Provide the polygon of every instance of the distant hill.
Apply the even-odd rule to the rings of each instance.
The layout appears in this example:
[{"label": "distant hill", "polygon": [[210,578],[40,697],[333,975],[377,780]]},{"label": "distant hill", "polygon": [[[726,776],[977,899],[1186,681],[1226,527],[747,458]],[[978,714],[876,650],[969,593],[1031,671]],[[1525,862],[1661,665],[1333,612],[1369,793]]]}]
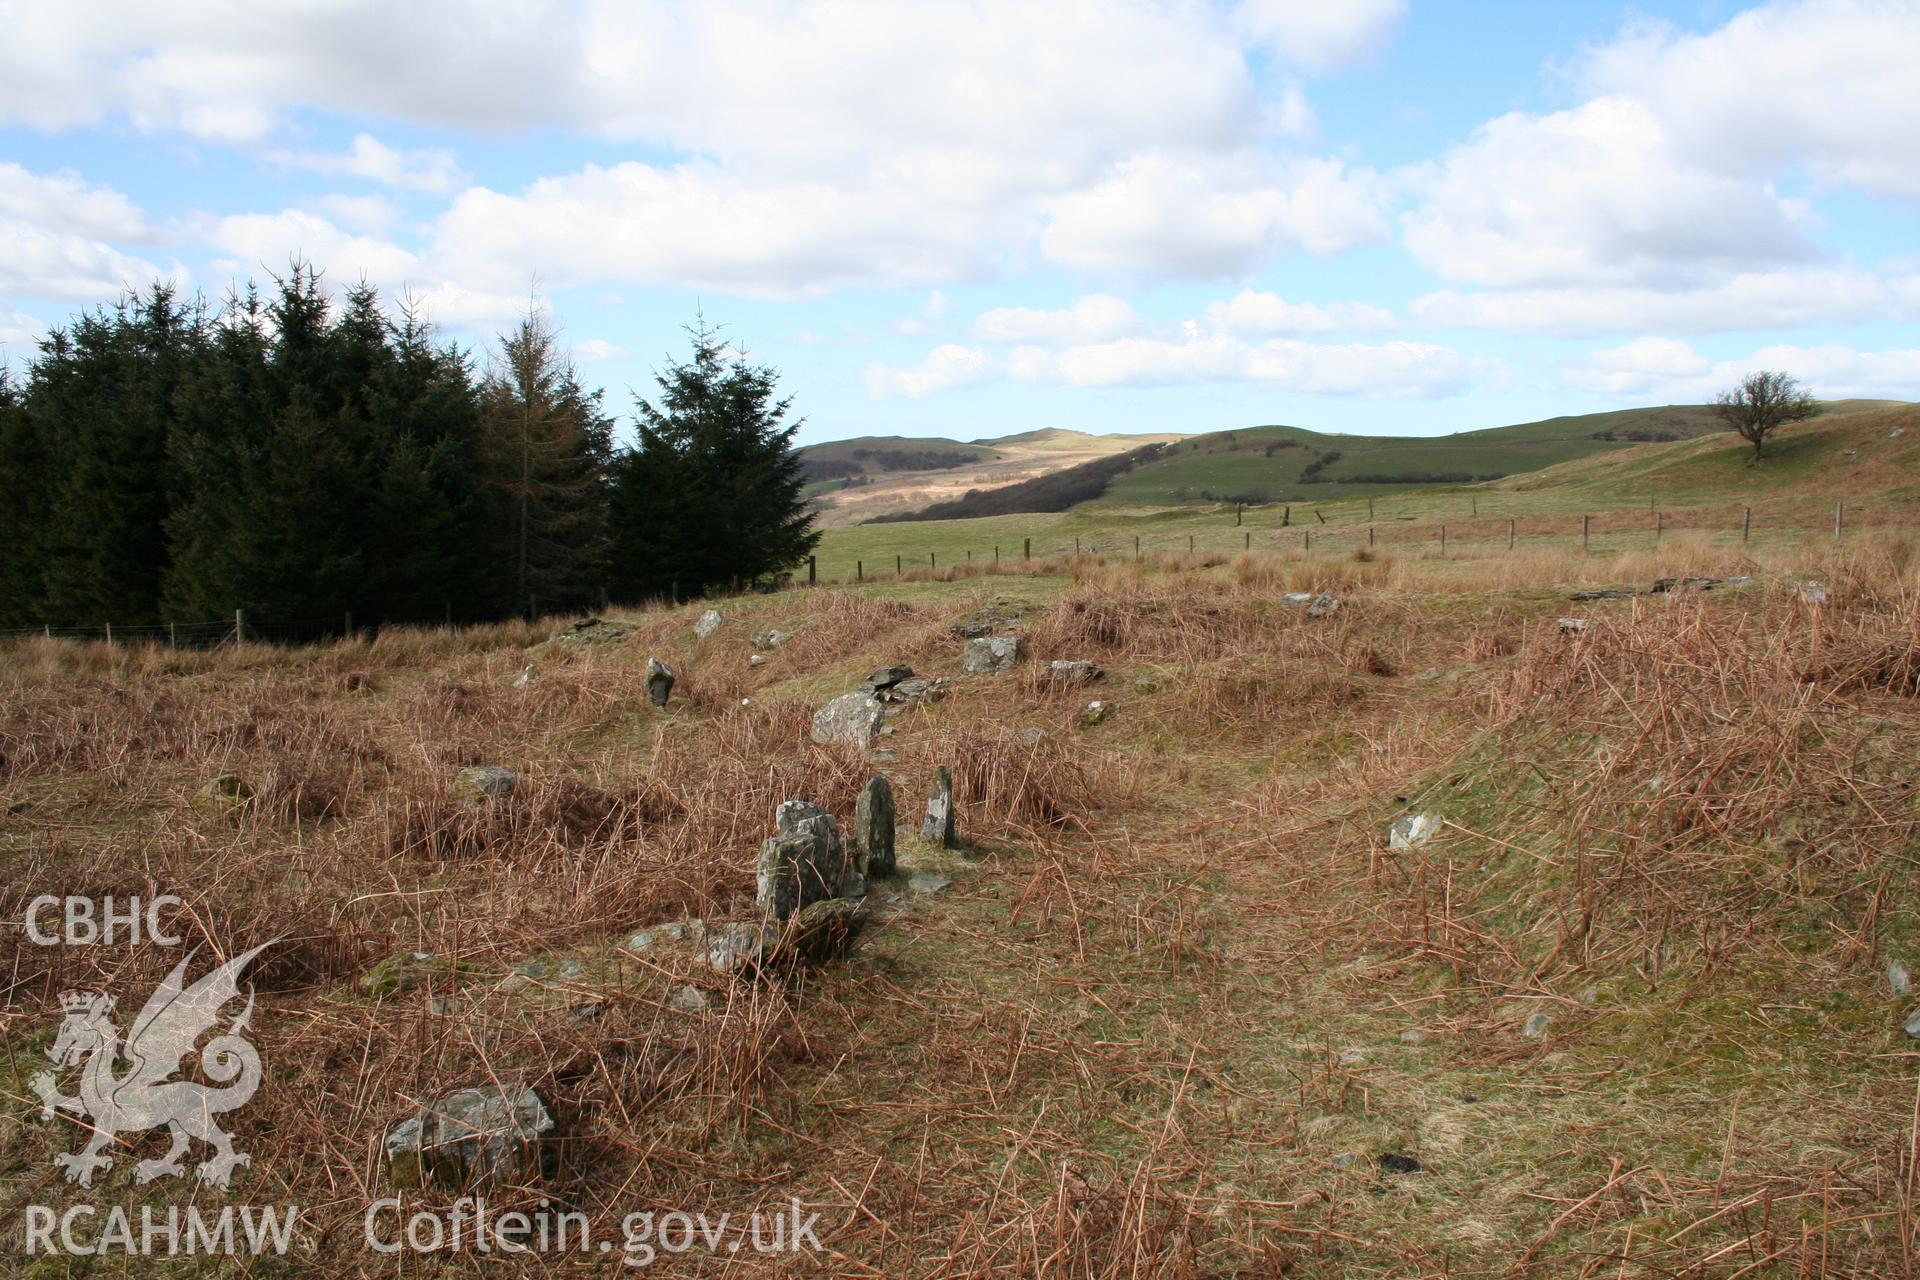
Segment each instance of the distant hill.
[{"label": "distant hill", "polygon": [[1146,444],[1181,439],[1175,434],[1096,435],[1067,429],[1048,428],[965,442],[952,439],[869,436],[806,446],[798,451],[809,482],[807,492],[814,501],[819,522],[828,526],[863,522],[881,516],[917,511],[959,499],[969,491],[989,491],[1134,450]]},{"label": "distant hill", "polygon": [[1102,500],[1125,505],[1171,505],[1233,501],[1301,501],[1396,490],[1407,485],[1428,487],[1478,483],[1640,443],[1688,439],[1720,429],[1712,406],[1667,406],[1565,417],[1435,437],[1389,437],[1321,433],[1289,426],[1262,426],[1193,437],[1113,482]]},{"label": "distant hill", "polygon": [[989,489],[973,489],[958,498],[917,510],[875,516],[866,523],[948,520],[1012,514],[1061,512],[1100,496],[1115,478],[1175,447],[1174,443],[1149,443],[1129,452],[1098,458],[1012,484]]}]

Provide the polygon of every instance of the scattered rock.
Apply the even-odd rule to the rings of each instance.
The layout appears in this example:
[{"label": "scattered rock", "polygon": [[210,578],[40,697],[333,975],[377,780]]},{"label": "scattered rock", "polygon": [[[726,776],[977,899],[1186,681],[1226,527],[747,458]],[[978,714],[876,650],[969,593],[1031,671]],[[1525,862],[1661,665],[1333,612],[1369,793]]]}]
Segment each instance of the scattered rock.
[{"label": "scattered rock", "polygon": [[921,838],[947,848],[958,848],[951,772],[945,764],[937,767],[934,788],[927,802],[926,811],[920,833]]},{"label": "scattered rock", "polygon": [[501,766],[484,766],[461,769],[454,780],[454,792],[463,799],[473,801],[504,799],[514,791],[519,782],[519,775]]},{"label": "scattered rock", "polygon": [[756,666],[763,665],[767,660],[763,655],[756,653],[749,656],[749,666]]},{"label": "scattered rock", "polygon": [[1090,683],[1104,678],[1105,672],[1094,662],[1086,660],[1055,660],[1048,663],[1047,674],[1050,680],[1071,683]]},{"label": "scattered rock", "polygon": [[1443,824],[1437,815],[1424,812],[1418,814],[1402,816],[1389,827],[1389,849],[1397,851],[1415,850],[1425,844]]},{"label": "scattered rock", "polygon": [[855,691],[833,699],[818,710],[813,717],[811,735],[813,742],[820,744],[847,743],[866,749],[882,724],[883,708],[881,703],[866,693]]},{"label": "scattered rock", "polygon": [[1689,576],[1681,578],[1664,578],[1656,581],[1652,589],[1654,593],[1660,594],[1711,590],[1722,584],[1720,579],[1708,577]]},{"label": "scattered rock", "polygon": [[1423,1165],[1413,1157],[1391,1152],[1382,1152],[1377,1157],[1377,1162],[1382,1171],[1388,1173],[1413,1173],[1422,1171]]},{"label": "scattered rock", "polygon": [[1725,579],[1723,585],[1730,586],[1743,586],[1750,585],[1757,580],[1751,575],[1737,575]]},{"label": "scattered rock", "polygon": [[1314,598],[1313,594],[1309,592],[1290,591],[1282,594],[1281,599],[1283,603],[1294,606],[1303,606],[1309,604]]},{"label": "scattered rock", "polygon": [[648,697],[658,707],[664,709],[667,705],[675,680],[674,674],[667,664],[656,658],[649,658],[645,680]]},{"label": "scattered rock", "polygon": [[1345,1151],[1336,1154],[1328,1160],[1330,1167],[1337,1169],[1346,1169],[1355,1165],[1360,1159],[1359,1152]]},{"label": "scattered rock", "polygon": [[398,1187],[438,1187],[451,1190],[520,1183],[554,1172],[557,1127],[540,1096],[527,1087],[490,1085],[459,1090],[439,1098],[389,1132],[383,1143],[391,1181]]},{"label": "scattered rock", "polygon": [[776,628],[754,634],[750,639],[756,648],[769,650],[780,647],[792,638],[790,633]]},{"label": "scattered rock", "polygon": [[1537,1039],[1543,1036],[1552,1022],[1552,1016],[1543,1012],[1535,1012],[1526,1019],[1521,1032],[1526,1038]]},{"label": "scattered rock", "polygon": [[984,622],[963,622],[952,625],[949,629],[949,634],[957,638],[972,639],[991,635],[994,629],[992,625]]},{"label": "scattered rock", "polygon": [[226,772],[216,776],[197,789],[192,799],[192,807],[206,813],[223,815],[245,807],[254,797],[253,788],[238,773]]},{"label": "scattered rock", "polygon": [[1591,1007],[1597,1004],[1601,994],[1598,986],[1591,985],[1583,989],[1579,997],[1581,1003],[1586,1006]]},{"label": "scattered rock", "polygon": [[629,950],[644,950],[663,942],[699,941],[704,939],[708,932],[705,922],[697,917],[689,920],[668,922],[648,927],[637,932],[628,939],[626,945]]},{"label": "scattered rock", "polygon": [[947,681],[940,677],[914,677],[901,681],[880,695],[883,701],[897,704],[918,701],[937,701],[945,696]]},{"label": "scattered rock", "polygon": [[869,919],[869,910],[865,902],[838,897],[812,903],[797,912],[774,941],[772,959],[778,962],[799,962],[811,964],[824,964],[848,954]]},{"label": "scattered rock", "polygon": [[1021,746],[1034,747],[1047,740],[1048,736],[1045,731],[1036,727],[1030,727],[1020,731],[1014,735],[1014,741]]},{"label": "scattered rock", "polygon": [[1570,596],[1571,601],[1580,602],[1633,598],[1639,594],[1636,590],[1623,588],[1607,588],[1581,591],[1574,593]]},{"label": "scattered rock", "polygon": [[868,781],[857,799],[850,843],[854,862],[868,878],[881,878],[893,875],[896,868],[895,844],[896,828],[896,812],[892,786],[885,777],[875,776]]},{"label": "scattered rock", "polygon": [[917,872],[909,875],[908,882],[910,890],[916,894],[931,896],[942,892],[951,886],[952,881],[947,877],[932,873]]},{"label": "scattered rock", "polygon": [[722,615],[716,609],[707,609],[693,626],[694,633],[698,639],[705,640],[715,633],[722,623]]},{"label": "scattered rock", "polygon": [[568,1020],[572,1025],[581,1026],[596,1020],[604,1014],[607,1007],[604,1002],[592,1001],[574,1005],[568,1012]]},{"label": "scattered rock", "polygon": [[701,989],[690,985],[681,985],[674,990],[668,1001],[669,1007],[680,1012],[691,1014],[701,1014],[708,1011],[711,1001],[708,993]]},{"label": "scattered rock", "polygon": [[764,841],[758,858],[756,900],[761,910],[774,920],[784,920],[811,903],[832,897],[842,889],[843,845],[836,821],[825,810],[805,801],[788,800],[776,809],[776,834]]},{"label": "scattered rock", "polygon": [[1322,593],[1312,599],[1306,608],[1306,615],[1310,618],[1318,618],[1330,615],[1340,607],[1340,600],[1331,593]]},{"label": "scattered rock", "polygon": [[635,628],[632,623],[589,616],[578,620],[564,630],[552,634],[546,644],[539,646],[536,652],[545,651],[549,646],[584,647],[624,641]]},{"label": "scattered rock", "polygon": [[1905,431],[1905,427],[1896,427],[1889,434],[1889,439],[1897,439],[1904,435]]},{"label": "scattered rock", "polygon": [[1079,722],[1083,728],[1090,728],[1103,722],[1107,717],[1110,711],[1109,705],[1101,700],[1092,700],[1082,710],[1079,717]]},{"label": "scattered rock", "polygon": [[1342,1052],[1338,1058],[1338,1065],[1345,1067],[1359,1066],[1365,1062],[1365,1052],[1358,1049],[1350,1049]]},{"label": "scattered rock", "polygon": [[1426,1038],[1425,1033],[1417,1028],[1410,1028],[1400,1033],[1400,1039],[1404,1044],[1415,1045],[1423,1043]]},{"label": "scattered rock", "polygon": [[877,698],[903,681],[913,677],[914,673],[910,666],[896,665],[876,669],[863,680],[861,687],[862,691],[869,695]]},{"label": "scattered rock", "polygon": [[766,929],[757,923],[733,922],[722,927],[710,935],[707,951],[707,963],[718,972],[733,975],[744,975],[757,971],[767,958],[768,938]]},{"label": "scattered rock", "polygon": [[1897,958],[1888,962],[1886,972],[1887,980],[1894,996],[1899,997],[1907,995],[1911,987],[1911,977],[1907,966]]},{"label": "scattered rock", "polygon": [[967,640],[963,651],[962,670],[969,674],[996,674],[1006,671],[1020,658],[1023,644],[1018,636],[989,636]]},{"label": "scattered rock", "polygon": [[1797,584],[1794,590],[1799,600],[1810,605],[1820,605],[1828,602],[1830,594],[1828,588],[1820,582],[1810,580]]},{"label": "scattered rock", "polygon": [[512,687],[519,689],[527,687],[531,681],[534,670],[534,664],[528,662],[514,681]]},{"label": "scattered rock", "polygon": [[1561,617],[1557,619],[1558,630],[1563,634],[1577,634],[1587,629],[1588,621],[1584,619]]}]

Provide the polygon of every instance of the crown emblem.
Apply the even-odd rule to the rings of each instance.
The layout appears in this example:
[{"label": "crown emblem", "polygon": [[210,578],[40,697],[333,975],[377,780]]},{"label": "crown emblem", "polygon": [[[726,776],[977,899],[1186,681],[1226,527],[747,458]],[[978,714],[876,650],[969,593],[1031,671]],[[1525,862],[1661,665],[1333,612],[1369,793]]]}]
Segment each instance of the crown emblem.
[{"label": "crown emblem", "polygon": [[113,1003],[112,998],[100,992],[88,991],[69,991],[61,994],[58,999],[64,1011],[70,1014],[88,1013],[98,1010],[103,1011],[112,1007]]}]

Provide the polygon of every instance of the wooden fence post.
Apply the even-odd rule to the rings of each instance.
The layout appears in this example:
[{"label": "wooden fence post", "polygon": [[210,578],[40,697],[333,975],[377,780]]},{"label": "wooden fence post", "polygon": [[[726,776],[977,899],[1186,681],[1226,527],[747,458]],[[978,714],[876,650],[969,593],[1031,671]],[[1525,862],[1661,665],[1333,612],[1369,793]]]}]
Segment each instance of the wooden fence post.
[{"label": "wooden fence post", "polygon": [[937,568],[937,565],[934,552],[930,551],[929,554],[929,563],[930,569]]},{"label": "wooden fence post", "polygon": [[1589,545],[1590,516],[1583,514],[1582,519],[1582,542],[1583,554],[1587,554]]},{"label": "wooden fence post", "polygon": [[1844,500],[1836,501],[1834,524],[1834,536],[1837,540],[1843,536]]},{"label": "wooden fence post", "polygon": [[1517,520],[1510,518],[1509,525],[1509,552],[1515,548],[1516,529]]},{"label": "wooden fence post", "polygon": [[896,576],[900,575],[902,572],[902,557],[898,552],[896,555]]},{"label": "wooden fence post", "polygon": [[1134,538],[1135,546],[1135,552],[1136,560],[1140,558],[1141,550],[1141,540],[1138,534]]},{"label": "wooden fence post", "polygon": [[176,624],[171,621],[168,624],[169,636],[169,649],[177,649]]},{"label": "wooden fence post", "polygon": [[1372,496],[1368,496],[1367,500],[1369,517],[1370,522],[1374,519],[1375,512],[1374,507],[1374,500]]},{"label": "wooden fence post", "polygon": [[105,641],[108,647],[112,648],[113,640],[110,620],[104,624],[105,637]]},{"label": "wooden fence post", "polygon": [[1371,549],[1375,544],[1375,527],[1370,523],[1368,530],[1368,544]]},{"label": "wooden fence post", "polygon": [[1747,542],[1750,537],[1751,519],[1751,506],[1743,508],[1743,543]]},{"label": "wooden fence post", "polygon": [[1305,554],[1311,555],[1311,544],[1312,530],[1308,529],[1304,531]]},{"label": "wooden fence post", "polygon": [[243,643],[245,638],[244,615],[243,610],[236,609],[234,624],[234,639],[236,644]]},{"label": "wooden fence post", "polygon": [[1243,532],[1243,549],[1250,551],[1250,541],[1251,535],[1250,531]]},{"label": "wooden fence post", "polygon": [[1663,537],[1664,517],[1664,511],[1656,512],[1656,548],[1660,545]]},{"label": "wooden fence post", "polygon": [[1447,536],[1446,527],[1443,523],[1440,527],[1440,546],[1442,558],[1445,558],[1447,551]]},{"label": "wooden fence post", "polygon": [[1190,534],[1189,539],[1189,555],[1193,554],[1194,550],[1194,536]]},{"label": "wooden fence post", "polygon": [[1023,560],[1027,561],[1031,561],[1031,539],[1028,537],[1023,539]]},{"label": "wooden fence post", "polygon": [[863,561],[856,559],[856,582],[863,582]]},{"label": "wooden fence post", "polygon": [[812,585],[817,582],[817,557],[813,555],[808,556],[809,572],[809,584]]}]

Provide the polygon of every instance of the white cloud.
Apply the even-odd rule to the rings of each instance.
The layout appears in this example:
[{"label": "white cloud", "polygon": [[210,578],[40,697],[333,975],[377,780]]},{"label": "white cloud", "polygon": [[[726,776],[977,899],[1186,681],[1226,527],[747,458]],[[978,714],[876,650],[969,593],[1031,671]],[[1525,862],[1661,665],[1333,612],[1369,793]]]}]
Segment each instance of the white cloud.
[{"label": "white cloud", "polygon": [[1483,124],[1468,143],[1451,149],[1439,164],[1413,177],[1425,203],[1404,219],[1406,245],[1420,261],[1447,279],[1501,286],[1686,283],[1704,273],[1722,273],[1812,257],[1813,249],[1800,229],[1803,211],[1756,182],[1723,176],[1677,155],[1663,121],[1641,101],[1607,96],[1545,117],[1516,112]]},{"label": "white cloud", "polygon": [[604,361],[622,358],[627,354],[624,348],[604,339],[592,338],[572,345],[572,352],[576,360],[583,363]]},{"label": "white cloud", "polygon": [[1396,320],[1391,310],[1371,304],[1347,302],[1324,304],[1290,302],[1273,293],[1246,288],[1229,300],[1211,302],[1204,311],[1207,325],[1214,330],[1248,336],[1384,330],[1395,327]]},{"label": "white cloud", "polygon": [[1384,183],[1367,171],[1348,172],[1338,160],[1318,159],[1275,165],[1243,156],[1209,160],[1163,155],[1139,155],[1121,163],[1107,179],[1054,200],[1040,243],[1044,257],[1086,270],[1148,275],[1211,276],[1242,274],[1266,258],[1294,248],[1322,256],[1384,237]]},{"label": "white cloud", "polygon": [[267,155],[274,162],[329,175],[359,177],[391,187],[433,193],[448,191],[468,181],[451,150],[431,149],[404,151],[392,149],[367,133],[357,135],[347,152],[338,154],[276,150]]},{"label": "white cloud", "polygon": [[1109,295],[1095,294],[1082,297],[1071,308],[1050,310],[1021,307],[1006,307],[989,310],[976,319],[973,328],[976,337],[986,342],[1061,345],[1102,341],[1130,333],[1140,328],[1140,319],[1126,300]]},{"label": "white cloud", "polygon": [[920,398],[939,392],[984,381],[992,373],[992,358],[985,350],[954,344],[946,344],[935,348],[915,367],[903,369],[881,363],[870,365],[865,372],[865,381],[870,395],[876,399],[899,398]]},{"label": "white cloud", "polygon": [[[46,326],[34,316],[21,311],[0,311],[0,356],[11,352],[32,351],[46,330]],[[5,360],[0,357],[0,369],[5,367]]]},{"label": "white cloud", "polygon": [[1417,299],[1411,308],[1416,318],[1434,326],[1482,328],[1569,335],[1587,335],[1654,330],[1695,333],[1846,323],[1920,314],[1920,278],[1900,279],[1847,268],[1815,269],[1740,273],[1699,288],[1676,290],[1631,286],[1460,292],[1443,290]]},{"label": "white cloud", "polygon": [[1920,198],[1920,93],[1914,92],[1914,51],[1920,48],[1920,7],[1909,0],[1815,0],[1761,5],[1702,35],[1683,34],[1667,26],[1641,26],[1589,54],[1577,68],[1577,78],[1597,93],[1630,93],[1655,112],[1685,160],[1718,172],[1759,178],[1801,165],[1827,179],[1909,199]]},{"label": "white cloud", "polygon": [[385,196],[375,195],[356,196],[335,193],[317,197],[311,203],[315,210],[328,216],[332,221],[364,231],[383,231],[389,229],[399,220],[400,212],[396,205]]},{"label": "white cloud", "polygon": [[1386,39],[1407,10],[1406,0],[1344,0],[1336,4],[1312,0],[1242,0],[1234,14],[1238,25],[1253,38],[1269,45],[1279,56],[1310,68],[1324,70],[1350,64],[1374,52]]},{"label": "white cloud", "polygon": [[111,188],[90,183],[70,169],[39,176],[16,164],[0,162],[0,216],[15,218],[46,228],[93,239],[139,241],[151,236],[144,214],[127,196]]},{"label": "white cloud", "polygon": [[1475,379],[1493,373],[1493,365],[1467,358],[1451,348],[1421,343],[1319,345],[1286,338],[1253,343],[1224,334],[1195,331],[1182,339],[1134,338],[1051,351],[1038,347],[1016,348],[1006,363],[1011,377],[1024,382],[1082,387],[1150,386],[1208,382],[1256,382],[1304,393],[1390,397],[1437,397],[1462,391]]},{"label": "white cloud", "polygon": [[1705,402],[1754,369],[1778,369],[1792,374],[1813,394],[1824,399],[1856,397],[1920,399],[1920,349],[1861,351],[1836,344],[1805,346],[1776,344],[1758,348],[1746,358],[1710,361],[1684,342],[1662,338],[1647,338],[1591,353],[1585,360],[1562,371],[1571,385],[1625,398],[1662,400],[1670,402]]},{"label": "white cloud", "polygon": [[203,240],[224,255],[213,263],[216,270],[251,278],[263,273],[284,274],[294,259],[302,259],[327,273],[337,283],[362,276],[389,289],[427,275],[419,255],[391,241],[344,230],[325,218],[305,210],[289,209],[277,214],[238,214],[206,220],[200,229]]}]

